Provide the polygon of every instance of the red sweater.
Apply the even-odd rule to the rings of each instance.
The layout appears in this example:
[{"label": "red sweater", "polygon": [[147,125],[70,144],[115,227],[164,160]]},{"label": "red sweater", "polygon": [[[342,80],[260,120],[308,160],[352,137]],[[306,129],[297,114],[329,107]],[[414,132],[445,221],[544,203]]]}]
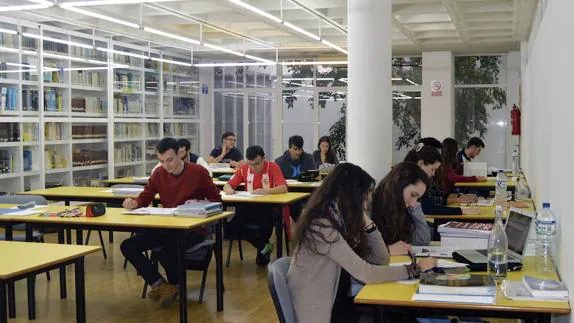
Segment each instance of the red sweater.
[{"label": "red sweater", "polygon": [[220,191],[214,183],[207,170],[202,166],[185,162],[183,172],[176,176],[168,172],[162,166],[154,171],[143,191],[137,198],[138,207],[144,207],[149,205],[153,200],[155,195],[159,192],[162,207],[168,208],[172,208],[182,204],[191,199],[200,200],[207,200],[215,202],[221,202]]},{"label": "red sweater", "polygon": [[446,168],[447,175],[443,182],[443,189],[444,187],[446,192],[451,192],[454,188],[455,183],[460,182],[476,182],[477,180],[476,176],[465,176],[457,175],[455,171],[452,166]]}]

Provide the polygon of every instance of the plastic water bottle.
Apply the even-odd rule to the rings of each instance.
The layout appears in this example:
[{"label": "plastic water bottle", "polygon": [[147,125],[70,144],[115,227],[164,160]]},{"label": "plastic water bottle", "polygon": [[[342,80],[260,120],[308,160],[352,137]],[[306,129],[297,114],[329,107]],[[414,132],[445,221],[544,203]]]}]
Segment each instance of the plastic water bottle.
[{"label": "plastic water bottle", "polygon": [[553,242],[556,231],[556,218],[550,208],[550,203],[543,203],[543,207],[542,211],[538,213],[536,220],[536,233],[537,237],[536,244],[536,270],[540,273],[554,272],[553,258]]},{"label": "plastic water bottle", "polygon": [[516,178],[515,191],[515,200],[521,200],[526,198],[524,195],[524,183],[519,179],[521,178]]},{"label": "plastic water bottle", "polygon": [[508,269],[508,260],[507,256],[508,246],[508,242],[502,221],[502,213],[503,211],[502,206],[496,206],[496,219],[488,240],[488,251],[487,255],[488,259],[488,274],[492,276],[496,281],[499,284],[506,278]]},{"label": "plastic water bottle", "polygon": [[507,199],[507,178],[503,170],[499,170],[498,174],[496,178],[496,186],[495,201],[506,201]]}]

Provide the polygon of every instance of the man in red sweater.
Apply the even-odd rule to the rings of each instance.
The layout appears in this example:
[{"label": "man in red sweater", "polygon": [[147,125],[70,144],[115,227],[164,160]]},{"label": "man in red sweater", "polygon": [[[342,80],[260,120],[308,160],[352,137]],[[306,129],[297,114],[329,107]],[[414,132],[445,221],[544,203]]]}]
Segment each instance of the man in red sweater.
[{"label": "man in red sweater", "polygon": [[[132,209],[148,206],[153,200],[156,194],[159,193],[162,206],[168,208],[172,208],[182,204],[189,200],[207,200],[217,202],[221,201],[219,190],[214,184],[206,169],[199,165],[186,162],[178,158],[178,145],[176,140],[172,138],[164,138],[157,145],[157,156],[162,166],[153,173],[144,189],[136,199],[129,198],[123,201],[123,208]],[[175,300],[178,294],[177,245],[177,238],[172,233],[159,230],[150,229],[139,232],[134,236],[124,241],[121,245],[122,254],[131,262],[138,272],[152,289],[148,294],[149,298],[165,306]],[[161,246],[161,252],[158,253],[158,260],[166,271],[167,281],[161,275],[156,268],[142,252],[155,249]],[[186,235],[186,249],[205,240],[206,230],[191,230]]]}]

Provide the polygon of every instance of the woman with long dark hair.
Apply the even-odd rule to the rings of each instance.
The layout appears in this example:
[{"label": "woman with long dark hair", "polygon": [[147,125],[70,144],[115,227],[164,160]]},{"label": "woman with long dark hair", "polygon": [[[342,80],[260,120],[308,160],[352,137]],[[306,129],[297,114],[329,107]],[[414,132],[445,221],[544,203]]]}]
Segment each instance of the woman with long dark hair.
[{"label": "woman with long dark hair", "polygon": [[392,255],[406,254],[409,245],[429,245],[431,236],[431,231],[420,208],[418,201],[425,193],[429,182],[429,176],[416,164],[409,162],[403,162],[393,167],[392,169],[378,185],[373,194],[372,207],[372,216],[375,223],[381,230],[383,238],[389,246]]},{"label": "woman with long dark hair", "polygon": [[318,167],[323,164],[330,164],[335,165],[339,163],[339,161],[334,151],[333,151],[330,139],[328,136],[322,136],[319,140],[317,148],[313,153],[313,157],[315,162]]},{"label": "woman with long dark hair", "polygon": [[442,143],[442,162],[435,178],[435,183],[440,190],[449,193],[453,191],[456,183],[459,182],[477,182],[486,181],[486,177],[476,176],[465,176],[457,175],[456,170],[463,165],[459,165],[456,155],[458,151],[458,144],[456,140],[452,138],[445,138]]},{"label": "woman with long dark hair", "polygon": [[[436,172],[441,167],[441,155],[435,147],[419,143],[408,153],[404,160],[406,162],[412,162],[416,164],[429,176],[430,182],[424,195],[420,200],[420,205],[423,215],[451,215],[474,214],[478,214],[479,210],[475,208],[446,207],[446,205],[452,203],[473,203],[477,201],[477,195],[471,194],[456,196],[439,190],[433,185],[432,180]],[[412,209],[408,213],[413,214]]]},{"label": "woman with long dark hair", "polygon": [[365,283],[379,283],[417,277],[421,270],[431,269],[437,261],[433,259],[421,259],[419,263],[396,267],[387,266],[389,262],[389,255],[385,242],[377,228],[367,215],[370,202],[370,196],[375,184],[375,180],[359,167],[350,163],[339,164],[312,195],[296,225],[293,236],[293,256],[287,278],[288,286],[293,302],[298,322],[330,322],[332,317],[334,322],[350,322],[357,321],[359,317],[354,309],[352,298],[348,296],[350,292],[351,276]]}]

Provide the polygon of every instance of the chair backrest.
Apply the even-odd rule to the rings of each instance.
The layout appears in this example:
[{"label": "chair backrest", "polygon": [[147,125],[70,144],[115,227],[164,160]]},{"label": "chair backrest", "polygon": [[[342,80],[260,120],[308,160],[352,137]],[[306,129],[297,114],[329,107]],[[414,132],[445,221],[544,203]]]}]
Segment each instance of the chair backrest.
[{"label": "chair backrest", "polygon": [[0,204],[24,204],[30,202],[34,202],[38,205],[47,205],[48,201],[42,196],[34,195],[3,195],[1,196],[0,197]]},{"label": "chair backrest", "polygon": [[286,276],[290,266],[291,258],[289,257],[283,257],[268,265],[268,283],[270,291],[277,313],[279,319],[281,323],[294,323],[296,322],[294,309],[287,283]]}]

